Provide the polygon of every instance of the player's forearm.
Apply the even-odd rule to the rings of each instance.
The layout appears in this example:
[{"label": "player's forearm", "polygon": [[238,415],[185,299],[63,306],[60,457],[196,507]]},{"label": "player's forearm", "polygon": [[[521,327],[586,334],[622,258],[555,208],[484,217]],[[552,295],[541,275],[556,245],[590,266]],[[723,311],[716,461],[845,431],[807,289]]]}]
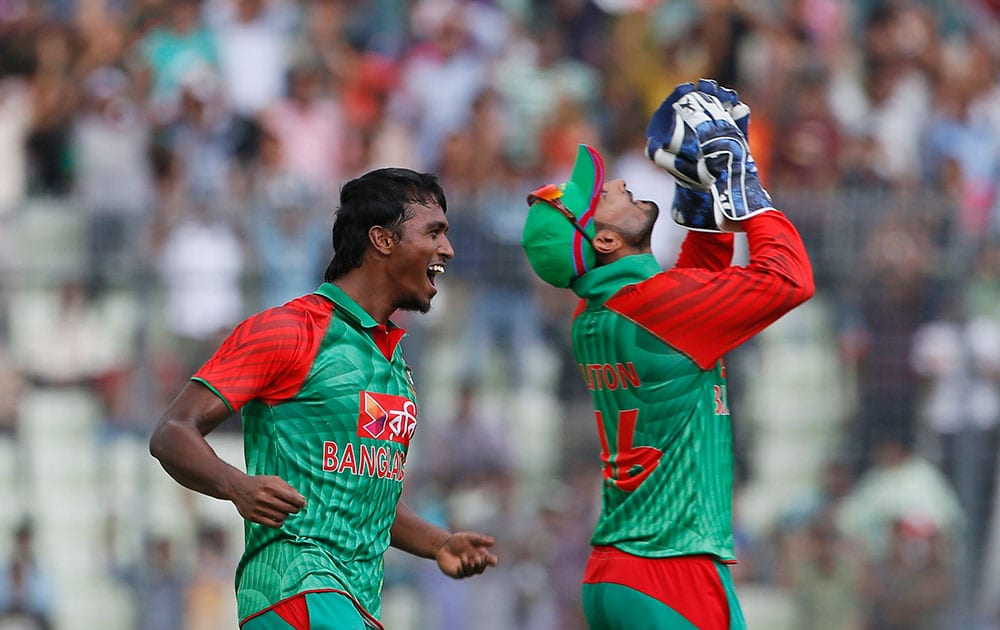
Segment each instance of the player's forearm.
[{"label": "player's forearm", "polygon": [[748,268],[757,272],[764,272],[775,278],[784,290],[775,292],[775,297],[783,300],[783,304],[789,309],[809,299],[815,290],[812,268],[804,245],[798,232],[785,215],[777,211],[773,211],[760,214],[746,221],[750,259]]},{"label": "player's forearm", "polygon": [[150,452],[161,464],[165,471],[179,483],[192,490],[220,499],[232,499],[234,478],[245,474],[220,458],[193,425],[178,421],[166,419],[159,424],[151,437],[149,444]]},{"label": "player's forearm", "polygon": [[436,553],[451,535],[448,531],[434,525],[419,516],[401,502],[398,502],[396,512],[396,517],[391,530],[391,546],[416,556],[431,559],[435,558]]},{"label": "player's forearm", "polygon": [[682,242],[680,252],[674,267],[681,268],[701,268],[716,271],[722,270],[732,264],[734,249],[734,235],[730,233],[713,233],[693,231],[689,231]]}]

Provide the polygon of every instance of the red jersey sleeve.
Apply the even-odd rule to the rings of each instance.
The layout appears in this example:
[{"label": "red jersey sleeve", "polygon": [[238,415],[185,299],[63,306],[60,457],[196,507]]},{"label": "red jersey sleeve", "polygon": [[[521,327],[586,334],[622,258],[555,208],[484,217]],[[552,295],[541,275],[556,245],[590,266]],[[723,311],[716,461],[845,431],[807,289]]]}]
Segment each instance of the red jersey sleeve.
[{"label": "red jersey sleeve", "polygon": [[234,412],[253,399],[259,399],[271,405],[289,398],[299,391],[312,366],[334,310],[334,304],[323,296],[311,294],[296,299],[282,306],[264,310],[242,321],[223,342],[215,354],[191,377],[204,383],[219,395]]},{"label": "red jersey sleeve", "polygon": [[675,267],[680,268],[698,268],[719,271],[731,265],[734,251],[734,233],[712,233],[693,231],[689,231],[682,243]]},{"label": "red jersey sleeve", "polygon": [[787,312],[813,295],[814,285],[810,262],[798,232],[783,214],[777,211],[768,211],[746,221],[750,258],[747,267],[731,266],[717,271],[707,268],[675,268],[656,275],[644,282],[626,287],[607,302],[608,308],[633,321],[690,357],[703,369],[709,369],[725,354],[765,328]]}]

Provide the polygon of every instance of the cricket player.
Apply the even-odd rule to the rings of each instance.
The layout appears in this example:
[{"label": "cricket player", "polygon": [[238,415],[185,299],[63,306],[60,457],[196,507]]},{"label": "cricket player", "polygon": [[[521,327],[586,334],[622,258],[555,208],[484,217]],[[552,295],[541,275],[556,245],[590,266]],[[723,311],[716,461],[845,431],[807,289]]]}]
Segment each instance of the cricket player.
[{"label": "cricket player", "polygon": [[[310,629],[362,630],[380,627],[383,556],[390,544],[415,555],[436,560],[441,571],[455,579],[474,575],[497,563],[492,537],[474,532],[449,533],[419,518],[400,501],[407,451],[419,421],[416,392],[399,344],[405,332],[389,319],[399,309],[427,311],[437,290],[435,283],[455,254],[448,239],[445,196],[435,177],[403,169],[376,169],[344,185],[333,231],[334,256],[317,291],[251,316],[239,325],[166,409],[151,438],[150,450],[170,475],[187,488],[232,502],[245,520],[245,549],[236,573],[236,597],[243,630]],[[219,458],[204,437],[237,409],[242,412],[246,474]]]},{"label": "cricket player", "polygon": [[[675,267],[663,272],[650,252],[650,236],[659,209],[653,201],[635,200],[622,179],[605,181],[604,161],[595,149],[582,144],[568,182],[540,187],[529,196],[530,208],[521,241],[533,270],[550,285],[569,288],[581,298],[572,323],[573,350],[584,382],[591,393],[601,450],[602,500],[582,587],[584,611],[591,630],[717,629],[746,627],[727,565],[735,561],[732,525],[733,452],[724,355],[812,296],[814,288],[810,264],[798,232],[773,205],[760,183],[745,137],[749,108],[731,91],[705,81],[678,86],[652,118],[647,129],[649,157],[674,176],[678,184],[671,216],[688,230]],[[750,260],[745,267],[732,265],[734,230],[747,232]]]}]

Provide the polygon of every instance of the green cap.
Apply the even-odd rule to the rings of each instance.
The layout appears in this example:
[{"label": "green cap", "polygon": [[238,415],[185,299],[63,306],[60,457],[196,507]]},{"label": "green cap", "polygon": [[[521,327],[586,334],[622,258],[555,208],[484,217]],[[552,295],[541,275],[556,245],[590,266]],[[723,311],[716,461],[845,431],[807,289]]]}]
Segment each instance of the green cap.
[{"label": "green cap", "polygon": [[568,287],[573,280],[596,266],[596,254],[591,244],[595,233],[594,215],[604,185],[605,169],[603,159],[594,148],[581,143],[569,180],[559,185],[548,184],[532,192],[527,199],[530,208],[522,233],[522,246],[535,273],[544,281],[559,288]]}]

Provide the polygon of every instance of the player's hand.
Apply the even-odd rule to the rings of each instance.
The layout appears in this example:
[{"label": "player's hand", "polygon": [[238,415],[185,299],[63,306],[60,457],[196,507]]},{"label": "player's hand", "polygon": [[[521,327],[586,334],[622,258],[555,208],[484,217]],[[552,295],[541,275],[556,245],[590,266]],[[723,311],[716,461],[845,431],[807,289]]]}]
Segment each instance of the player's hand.
[{"label": "player's hand", "polygon": [[697,84],[687,83],[679,84],[657,109],[647,127],[647,155],[653,162],[673,175],[677,184],[671,215],[675,222],[688,229],[713,232],[726,231],[740,231],[743,227],[726,217],[716,200],[717,177],[708,167],[702,148],[702,141],[693,127],[686,123],[680,103],[684,98],[693,93],[716,99],[732,120],[739,132],[745,138],[748,131],[750,108],[740,100],[736,91],[721,86],[714,80],[700,79]]},{"label": "player's hand", "polygon": [[660,105],[649,121],[646,131],[647,140],[646,151],[648,158],[673,175],[680,185],[708,192],[714,182],[714,176],[707,170],[699,139],[695,130],[685,124],[677,115],[678,102],[693,91],[716,98],[728,113],[744,137],[748,134],[750,108],[740,100],[736,91],[721,86],[714,80],[700,79],[696,85],[689,82],[677,85],[671,93]]},{"label": "player's hand", "polygon": [[298,513],[305,505],[305,498],[279,476],[253,476],[241,475],[232,484],[231,498],[242,517],[246,520],[269,527],[276,528],[281,527],[289,515]]},{"label": "player's hand", "polygon": [[676,116],[675,106],[681,98],[695,90],[695,86],[689,82],[677,86],[669,96],[662,102],[649,121],[646,131],[646,153],[648,158],[672,175],[679,186],[707,192],[714,179],[708,171],[700,150],[700,144],[694,131]]},{"label": "player's hand", "polygon": [[676,184],[671,216],[675,223],[691,230],[717,232],[721,231],[715,216],[713,196],[709,190],[715,179],[708,171],[695,132],[676,116],[674,106],[681,97],[695,90],[695,86],[689,82],[677,86],[658,108],[647,125],[647,139],[646,152],[649,159],[672,175]]},{"label": "player's hand", "polygon": [[693,189],[678,184],[675,188],[671,216],[674,222],[687,229],[696,231],[713,232],[720,232],[725,231],[718,219],[712,193]]},{"label": "player's hand", "polygon": [[493,537],[473,532],[458,532],[452,534],[438,550],[435,555],[436,562],[443,573],[453,578],[458,579],[483,573],[490,566],[495,566],[498,562],[498,557],[489,549],[494,545],[495,541]]},{"label": "player's hand", "polygon": [[695,90],[707,96],[713,96],[718,99],[744,137],[748,137],[749,120],[751,111],[749,106],[740,100],[737,91],[720,86],[715,80],[707,79],[700,79]]},{"label": "player's hand", "polygon": [[[716,87],[707,91],[688,90],[679,96],[673,105],[677,119],[694,131],[707,171],[715,179],[710,189],[714,198],[716,214],[716,224],[722,226],[724,220],[741,221],[759,213],[773,208],[769,195],[762,186],[743,130],[736,123],[731,112],[736,112],[748,125],[749,108],[740,102],[733,91]],[[725,105],[716,94],[727,100]]]}]

